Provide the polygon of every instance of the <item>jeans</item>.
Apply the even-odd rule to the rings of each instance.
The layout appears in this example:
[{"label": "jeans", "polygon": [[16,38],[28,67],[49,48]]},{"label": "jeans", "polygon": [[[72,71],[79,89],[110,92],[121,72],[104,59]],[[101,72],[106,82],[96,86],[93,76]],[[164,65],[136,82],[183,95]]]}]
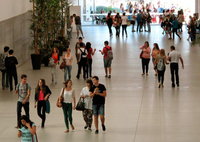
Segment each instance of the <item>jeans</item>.
[{"label": "jeans", "polygon": [[29,102],[24,103],[26,104],[21,104],[23,103],[18,101],[17,104],[17,122],[19,122],[21,117],[21,110],[23,106],[24,109],[27,117],[30,118],[29,113]]},{"label": "jeans", "polygon": [[73,27],[69,27],[71,28],[71,31],[69,31],[69,38],[72,38],[72,33]]},{"label": "jeans", "polygon": [[58,63],[56,66],[52,67],[51,66],[51,71],[52,79],[54,80],[55,78],[55,83],[57,83],[57,78],[58,74],[57,76],[58,72]]},{"label": "jeans", "polygon": [[92,77],[92,59],[88,59],[88,65],[86,67],[86,77],[89,78],[87,77]]},{"label": "jeans", "polygon": [[78,69],[77,78],[81,77],[80,76],[81,70],[82,67],[83,69],[83,77],[85,80],[86,76],[86,71],[87,67],[86,69],[86,63],[85,63],[81,61],[79,61],[78,65]]},{"label": "jeans", "polygon": [[67,79],[67,75],[68,73],[68,77],[69,81],[71,78],[71,73],[72,67],[70,64],[70,66],[66,66],[64,74],[64,81],[68,80]]},{"label": "jeans", "polygon": [[12,91],[13,90],[12,79],[13,77],[14,79],[15,85],[15,89],[18,83],[17,71],[8,71],[7,74],[8,72],[10,86],[10,90]]},{"label": "jeans", "polygon": [[176,33],[176,35],[180,38],[179,34],[177,32],[177,28],[173,28],[173,40],[174,38],[174,33]]},{"label": "jeans", "polygon": [[111,37],[112,34],[112,25],[108,25],[109,33]]},{"label": "jeans", "polygon": [[105,105],[103,104],[98,104],[94,105],[95,104],[92,105],[93,113],[95,116],[101,115],[105,115]]},{"label": "jeans", "polygon": [[135,21],[132,21],[133,25],[132,23],[132,33],[134,30]]},{"label": "jeans", "polygon": [[[46,118],[46,102],[44,101],[38,101],[37,106],[37,112],[38,116],[42,119],[42,126],[44,127],[45,122]],[[42,114],[41,112],[42,110]]]},{"label": "jeans", "polygon": [[147,22],[148,32],[151,32],[151,29],[150,22]]},{"label": "jeans", "polygon": [[5,71],[7,70],[2,70],[2,88],[9,87],[9,76],[7,72]]},{"label": "jeans", "polygon": [[71,126],[72,124],[72,120],[73,122],[72,115],[72,103],[63,103],[62,106],[63,111],[64,115],[64,119],[65,123],[67,129],[69,129],[68,119],[69,119]]},{"label": "jeans", "polygon": [[137,33],[139,29],[140,32],[142,27],[142,22],[137,22]]},{"label": "jeans", "polygon": [[146,73],[148,73],[149,63],[150,59],[148,59],[142,58],[142,69],[144,74],[145,72],[145,67],[146,69]]},{"label": "jeans", "polygon": [[120,32],[120,26],[117,26],[115,27],[116,31],[116,36],[118,36],[119,38]]},{"label": "jeans", "polygon": [[178,72],[179,68],[178,63],[171,63],[170,66],[171,73],[171,77],[172,85],[174,86],[175,85],[174,80],[174,74],[175,72],[176,80],[176,84],[179,85],[179,77]]},{"label": "jeans", "polygon": [[163,86],[164,81],[164,77],[165,69],[164,67],[163,71],[156,70],[158,71],[158,82],[162,84]]},{"label": "jeans", "polygon": [[127,30],[127,25],[122,25],[122,37],[124,34],[124,29],[127,37],[127,32],[126,28]]}]

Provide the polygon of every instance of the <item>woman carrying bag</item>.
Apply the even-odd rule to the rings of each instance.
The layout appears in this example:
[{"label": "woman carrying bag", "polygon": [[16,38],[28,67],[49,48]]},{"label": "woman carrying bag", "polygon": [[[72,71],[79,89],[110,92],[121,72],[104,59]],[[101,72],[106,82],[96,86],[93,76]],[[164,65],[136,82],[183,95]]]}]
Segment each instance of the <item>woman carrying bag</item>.
[{"label": "woman carrying bag", "polygon": [[[59,101],[60,105],[59,106],[63,105],[62,106],[62,107],[64,115],[65,124],[67,129],[65,132],[66,133],[70,132],[69,131],[69,124],[68,124],[70,121],[71,129],[73,130],[75,129],[73,125],[72,112],[72,102],[73,104],[73,110],[75,110],[76,106],[75,91],[72,87],[72,81],[70,80],[66,80],[68,81],[64,82],[65,85],[63,89],[62,87],[61,93],[59,97]],[[62,101],[63,99],[63,103]]]},{"label": "woman carrying bag", "polygon": [[34,107],[35,109],[37,104],[37,113],[38,115],[42,120],[41,128],[44,128],[44,126],[46,118],[46,112],[47,108],[49,111],[50,107],[49,110],[47,107],[49,103],[48,101],[50,94],[51,96],[51,91],[47,85],[46,87],[45,81],[44,79],[40,79],[38,82],[38,84],[35,91],[35,103]]},{"label": "woman carrying bag", "polygon": [[83,88],[80,94],[80,97],[83,98],[84,98],[84,107],[85,109],[83,111],[83,118],[86,124],[84,128],[85,129],[87,129],[91,131],[92,130],[91,128],[93,119],[92,118],[93,114],[92,105],[92,98],[90,98],[89,93],[90,95],[89,91],[90,89],[93,85],[93,84],[92,80],[87,80],[86,83],[86,87]]}]

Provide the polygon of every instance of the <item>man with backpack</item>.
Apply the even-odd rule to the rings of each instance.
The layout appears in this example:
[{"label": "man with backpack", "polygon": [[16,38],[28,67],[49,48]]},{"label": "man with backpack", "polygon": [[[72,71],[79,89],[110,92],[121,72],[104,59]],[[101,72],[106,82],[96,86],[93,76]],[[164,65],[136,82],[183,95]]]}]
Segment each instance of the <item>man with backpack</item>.
[{"label": "man with backpack", "polygon": [[[104,54],[104,63],[105,73],[106,73],[105,77],[111,78],[111,66],[113,58],[113,56],[112,47],[107,45],[110,43],[107,41],[104,42],[105,48],[104,46],[103,51],[99,50],[99,53],[100,51],[103,56]],[[107,69],[109,69],[109,77],[108,74]]]},{"label": "man with backpack", "polygon": [[11,91],[13,91],[12,78],[14,78],[15,84],[15,88],[18,83],[17,70],[16,66],[18,63],[17,59],[15,59],[17,58],[13,56],[14,51],[13,50],[9,50],[9,58],[8,56],[5,60],[5,64],[6,70],[9,76],[10,90]]},{"label": "man with backpack", "polygon": [[31,87],[27,84],[27,75],[23,74],[21,76],[21,83],[17,84],[16,89],[16,94],[18,94],[17,110],[17,120],[19,123],[21,115],[21,111],[22,107],[24,108],[26,115],[26,116],[30,118],[29,113],[29,99],[31,91]]},{"label": "man with backpack", "polygon": [[7,89],[9,86],[9,81],[8,74],[6,70],[5,64],[5,60],[8,56],[9,48],[10,47],[6,46],[4,48],[4,53],[1,53],[0,56],[0,70],[2,73],[2,88],[4,91],[6,87]]},{"label": "man with backpack", "polygon": [[83,78],[86,79],[86,67],[88,60],[88,55],[87,57],[88,53],[87,50],[85,48],[84,42],[83,44],[81,41],[80,46],[80,47],[77,52],[77,60],[78,68],[78,72],[76,77],[79,79],[80,78],[81,68],[83,68]]}]

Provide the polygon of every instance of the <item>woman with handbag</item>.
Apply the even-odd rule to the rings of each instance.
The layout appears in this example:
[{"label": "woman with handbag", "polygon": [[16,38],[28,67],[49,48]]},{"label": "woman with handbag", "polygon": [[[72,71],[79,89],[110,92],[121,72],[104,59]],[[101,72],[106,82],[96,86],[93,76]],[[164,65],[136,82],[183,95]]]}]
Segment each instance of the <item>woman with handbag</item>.
[{"label": "woman with handbag", "polygon": [[92,80],[87,80],[86,83],[86,87],[83,88],[80,94],[80,97],[83,98],[84,98],[84,108],[85,108],[83,112],[83,118],[86,124],[84,128],[85,129],[87,129],[91,131],[92,130],[91,128],[93,119],[92,118],[93,114],[92,105],[92,98],[90,98],[89,94],[91,93],[89,92],[90,88],[94,85],[93,84]]},{"label": "woman with handbag", "polygon": [[[67,129],[65,132],[66,133],[70,132],[69,131],[69,127],[68,120],[69,120],[72,130],[74,130],[75,129],[73,125],[72,118],[72,102],[73,104],[73,110],[75,110],[76,106],[75,91],[72,87],[72,82],[71,80],[67,80],[64,84],[65,84],[64,88],[61,91],[61,93],[59,97],[59,100],[60,106],[62,102],[62,107],[64,115],[65,124]],[[61,101],[62,99],[63,101],[63,102]]]},{"label": "woman with handbag", "polygon": [[35,109],[37,104],[37,112],[38,116],[42,119],[41,128],[44,128],[44,126],[46,118],[46,110],[49,109],[45,107],[49,105],[46,104],[50,102],[47,102],[49,98],[50,94],[51,96],[51,91],[48,86],[47,87],[44,79],[40,79],[38,82],[38,84],[35,90],[35,102],[34,107]]},{"label": "woman with handbag", "polygon": [[60,61],[59,51],[55,46],[52,50],[52,57],[54,60],[54,64],[51,68],[52,73],[51,71],[52,77],[52,82],[53,84],[55,80],[55,84],[57,84],[57,79],[58,69],[59,59]]},{"label": "woman with handbag", "polygon": [[19,138],[22,137],[21,142],[38,142],[36,132],[36,127],[34,123],[25,115],[22,115],[19,122],[18,127],[19,128],[18,131],[18,136]]},{"label": "woman with handbag", "polygon": [[152,60],[154,67],[155,72],[155,76],[157,76],[157,68],[155,68],[155,60],[157,56],[160,52],[160,51],[159,47],[157,43],[154,43],[153,45],[154,47],[152,51],[151,57],[152,55]]},{"label": "woman with handbag", "polygon": [[143,74],[141,75],[145,75],[145,68],[146,70],[146,75],[148,75],[148,71],[150,58],[151,48],[149,47],[149,43],[147,40],[144,45],[139,48],[142,49],[142,53],[141,57],[142,61],[142,66]]},{"label": "woman with handbag", "polygon": [[66,63],[66,67],[64,73],[64,81],[68,80],[67,79],[67,74],[68,76],[69,81],[71,79],[71,75],[72,65],[73,57],[71,53],[71,49],[68,48],[67,50],[67,54],[65,54],[63,59]]}]

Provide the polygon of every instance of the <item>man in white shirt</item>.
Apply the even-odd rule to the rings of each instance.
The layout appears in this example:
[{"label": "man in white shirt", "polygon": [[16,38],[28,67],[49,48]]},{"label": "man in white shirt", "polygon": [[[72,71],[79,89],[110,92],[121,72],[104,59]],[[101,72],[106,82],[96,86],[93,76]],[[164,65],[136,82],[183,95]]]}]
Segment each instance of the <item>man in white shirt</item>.
[{"label": "man in white shirt", "polygon": [[78,68],[78,72],[76,77],[79,79],[80,77],[81,69],[83,66],[83,78],[86,79],[86,69],[88,58],[88,53],[86,48],[85,50],[85,46],[84,43],[81,42],[80,45],[80,49],[78,49],[77,54],[77,60]]},{"label": "man in white shirt", "polygon": [[171,77],[172,85],[173,89],[175,87],[174,78],[174,72],[176,76],[176,82],[178,88],[179,86],[179,77],[178,73],[179,67],[178,62],[179,64],[179,59],[180,59],[182,66],[183,70],[184,69],[184,65],[183,60],[181,56],[180,52],[176,51],[174,46],[171,46],[171,53],[170,51],[169,56],[167,60],[171,61],[170,62]]}]

